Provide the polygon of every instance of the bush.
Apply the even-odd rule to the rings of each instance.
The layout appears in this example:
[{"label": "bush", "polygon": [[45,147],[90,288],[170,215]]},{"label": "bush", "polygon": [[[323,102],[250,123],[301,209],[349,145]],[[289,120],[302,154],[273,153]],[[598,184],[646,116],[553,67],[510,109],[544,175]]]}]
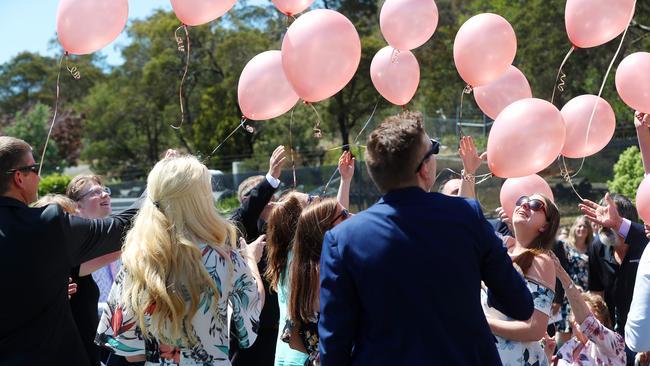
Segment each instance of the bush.
[{"label": "bush", "polygon": [[614,179],[607,182],[608,186],[610,192],[615,192],[626,196],[634,202],[636,196],[636,192],[644,176],[644,170],[639,149],[635,146],[631,146],[621,153],[617,162],[614,166]]},{"label": "bush", "polygon": [[232,196],[218,201],[216,204],[216,206],[219,212],[224,216],[228,216],[233,212],[240,206],[240,202],[236,196]]},{"label": "bush", "polygon": [[64,175],[56,174],[52,174],[41,179],[39,186],[39,196],[43,196],[50,193],[57,194],[65,194],[68,185],[72,179],[72,177]]}]

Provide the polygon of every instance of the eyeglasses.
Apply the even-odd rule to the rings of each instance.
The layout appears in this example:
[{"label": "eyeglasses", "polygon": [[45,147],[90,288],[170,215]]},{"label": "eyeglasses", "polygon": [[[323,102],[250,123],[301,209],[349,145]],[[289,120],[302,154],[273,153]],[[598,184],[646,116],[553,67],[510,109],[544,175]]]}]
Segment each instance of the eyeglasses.
[{"label": "eyeglasses", "polygon": [[40,164],[37,163],[32,165],[15,168],[8,170],[4,173],[8,174],[12,174],[16,172],[17,171],[26,172],[30,171],[37,174],[38,173]]},{"label": "eyeglasses", "polygon": [[350,217],[350,214],[348,210],[347,209],[343,209],[340,214],[335,217],[332,221],[332,227],[340,218],[342,222],[343,221]]},{"label": "eyeglasses", "polygon": [[437,140],[433,139],[430,139],[432,145],[430,149],[427,152],[418,165],[415,171],[416,173],[420,170],[422,166],[432,155],[437,154],[438,154],[439,150],[440,144]]},{"label": "eyeglasses", "polygon": [[313,203],[315,202],[319,202],[321,201],[321,197],[317,195],[308,195],[307,200],[307,204],[308,206]]},{"label": "eyeglasses", "polygon": [[111,189],[108,187],[102,187],[100,188],[91,190],[80,196],[78,200],[81,200],[87,197],[92,197],[99,196],[103,193],[105,193],[109,196],[111,196]]},{"label": "eyeglasses", "polygon": [[531,209],[533,211],[540,211],[540,210],[544,212],[545,216],[547,216],[546,208],[545,207],[545,203],[541,200],[533,198],[531,199],[530,197],[526,196],[521,196],[516,202],[516,206],[527,207]]}]

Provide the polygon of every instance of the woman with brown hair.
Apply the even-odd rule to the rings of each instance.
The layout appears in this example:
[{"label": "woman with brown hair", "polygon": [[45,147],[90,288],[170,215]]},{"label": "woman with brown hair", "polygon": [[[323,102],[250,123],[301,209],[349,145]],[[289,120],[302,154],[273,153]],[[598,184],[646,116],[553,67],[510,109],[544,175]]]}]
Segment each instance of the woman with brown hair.
[{"label": "woman with brown hair", "polygon": [[542,195],[536,194],[531,196],[523,196],[518,199],[512,220],[515,237],[515,244],[510,254],[514,265],[523,275],[533,298],[535,311],[530,319],[526,321],[511,320],[495,308],[499,304],[492,304],[490,291],[482,291],[482,302],[488,323],[496,339],[496,346],[503,365],[528,365],[549,366],[548,360],[538,341],[544,337],[551,310],[555,284],[555,269],[550,253],[554,244],[560,218],[558,210],[554,203]]},{"label": "woman with brown hair", "polygon": [[318,348],[318,321],[320,304],[319,299],[320,288],[319,281],[319,267],[322,245],[325,233],[349,217],[349,212],[338,202],[334,198],[326,199],[315,205],[306,208],[300,216],[297,227],[293,247],[293,259],[291,263],[289,274],[290,294],[288,306],[288,319],[282,336],[284,341],[289,343],[290,347],[309,355],[304,365],[319,365]]}]

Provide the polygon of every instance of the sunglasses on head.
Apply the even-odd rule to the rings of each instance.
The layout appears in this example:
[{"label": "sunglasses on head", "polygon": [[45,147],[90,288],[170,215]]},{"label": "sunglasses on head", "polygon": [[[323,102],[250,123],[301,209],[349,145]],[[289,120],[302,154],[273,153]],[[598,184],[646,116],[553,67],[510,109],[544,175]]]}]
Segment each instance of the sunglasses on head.
[{"label": "sunglasses on head", "polygon": [[422,166],[432,155],[437,154],[438,154],[439,150],[440,144],[437,140],[433,139],[430,139],[432,145],[430,149],[427,152],[418,165],[415,172],[418,173]]},{"label": "sunglasses on head", "polygon": [[530,198],[529,196],[521,196],[516,202],[516,206],[527,207],[531,209],[533,211],[543,211],[546,216],[547,214],[545,204],[542,200],[534,198]]},{"label": "sunglasses on head", "polygon": [[40,164],[37,163],[32,165],[19,167],[11,169],[6,171],[6,174],[12,174],[16,172],[16,171],[27,172],[31,171],[32,172],[37,174],[38,173]]}]

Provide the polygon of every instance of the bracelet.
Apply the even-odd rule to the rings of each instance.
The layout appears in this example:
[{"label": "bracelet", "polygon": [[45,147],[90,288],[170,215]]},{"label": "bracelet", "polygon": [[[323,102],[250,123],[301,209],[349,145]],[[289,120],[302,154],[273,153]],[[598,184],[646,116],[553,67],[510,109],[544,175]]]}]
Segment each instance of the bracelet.
[{"label": "bracelet", "polygon": [[461,171],[461,179],[468,182],[473,183],[475,183],[476,176],[472,174],[466,173],[464,169],[462,170]]}]

